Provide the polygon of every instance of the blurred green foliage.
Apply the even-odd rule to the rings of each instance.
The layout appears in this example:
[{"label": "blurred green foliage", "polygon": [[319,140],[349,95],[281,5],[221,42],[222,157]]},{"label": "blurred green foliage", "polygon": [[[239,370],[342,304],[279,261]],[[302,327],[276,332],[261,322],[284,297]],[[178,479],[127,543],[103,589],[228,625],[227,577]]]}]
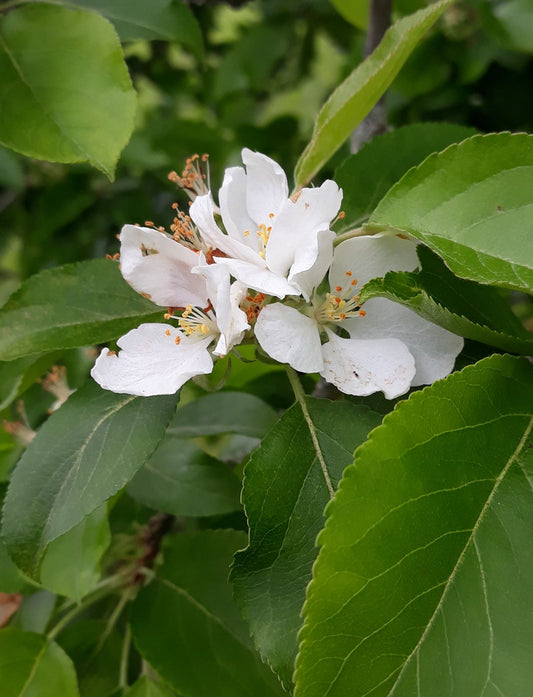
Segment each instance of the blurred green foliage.
[{"label": "blurred green foliage", "polygon": [[[171,203],[179,196],[166,178],[169,170],[179,170],[186,157],[196,151],[210,153],[212,188],[218,188],[224,167],[238,162],[241,147],[246,146],[267,153],[290,171],[309,138],[316,112],[331,91],[361,59],[364,34],[341,17],[327,0],[298,0],[289,4],[274,0],[248,2],[238,8],[212,3],[192,7],[203,30],[204,53],[192,52],[185,43],[157,40],[125,41],[124,50],[138,98],[135,134],[121,156],[114,183],[87,165],[60,165],[31,160],[0,148],[0,209],[2,213],[0,300],[5,300],[19,281],[43,268],[117,252],[115,236],[123,224],[151,219],[164,226],[171,221]],[[395,126],[426,120],[447,121],[472,126],[482,131],[501,130],[531,130],[533,109],[531,41],[516,29],[527,2],[483,2],[472,0],[452,5],[428,39],[414,53],[386,96],[390,123]],[[347,145],[334,158],[322,176],[331,175],[334,167],[347,155]]]}]

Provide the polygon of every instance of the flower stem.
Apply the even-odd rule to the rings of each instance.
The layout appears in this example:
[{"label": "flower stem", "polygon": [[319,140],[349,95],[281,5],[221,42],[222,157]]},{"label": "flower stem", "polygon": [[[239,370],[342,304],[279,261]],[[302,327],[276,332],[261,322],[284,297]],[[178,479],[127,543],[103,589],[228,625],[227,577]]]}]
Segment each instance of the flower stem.
[{"label": "flower stem", "polygon": [[121,655],[119,675],[119,687],[123,689],[128,688],[128,672],[129,658],[131,643],[131,630],[129,622],[126,626]]},{"label": "flower stem", "polygon": [[63,616],[48,633],[47,635],[50,640],[54,639],[71,621],[73,619],[91,605],[118,590],[117,586],[111,585],[106,585],[87,597]]},{"label": "flower stem", "polygon": [[333,241],[333,245],[336,246],[345,241],[352,238],[362,236],[366,236],[374,233],[374,231],[370,231],[364,227],[358,227],[336,236]]},{"label": "flower stem", "polygon": [[315,451],[323,473],[324,478],[329,492],[330,498],[333,498],[335,492],[331,480],[318,439],[315,427],[309,413],[305,397],[305,394],[297,374],[295,370],[289,366],[285,366],[290,383],[297,401],[300,405],[305,420],[308,426]]}]

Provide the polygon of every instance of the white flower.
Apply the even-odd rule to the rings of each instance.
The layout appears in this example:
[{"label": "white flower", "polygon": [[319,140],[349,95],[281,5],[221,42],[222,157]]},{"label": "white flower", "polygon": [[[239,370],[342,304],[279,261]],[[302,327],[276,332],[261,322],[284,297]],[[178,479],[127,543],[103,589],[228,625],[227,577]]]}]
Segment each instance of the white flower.
[{"label": "white flower", "polygon": [[125,226],[121,233],[121,270],[127,281],[140,293],[152,299],[156,304],[183,309],[181,316],[177,317],[179,328],[157,323],[141,325],[118,340],[119,354],[103,349],[90,374],[101,387],[119,393],[147,396],[175,393],[188,379],[197,375],[210,373],[213,367],[212,354],[223,357],[240,341],[249,326],[246,315],[240,307],[246,296],[246,287],[237,281],[231,284],[229,271],[222,266],[208,265],[203,254],[192,251],[163,233],[149,228]]},{"label": "white flower", "polygon": [[266,156],[244,148],[241,155],[246,168],[234,167],[226,170],[223,185],[219,192],[220,212],[227,234],[220,230],[214,221],[214,206],[210,194],[197,197],[190,208],[190,216],[198,228],[204,242],[225,255],[215,257],[215,262],[226,267],[235,278],[247,286],[260,292],[282,298],[288,295],[302,295],[308,300],[313,289],[324,276],[331,262],[333,252],[332,243],[335,234],[328,227],[338,212],[343,193],[333,181],[327,180],[320,188],[304,188],[295,196],[289,199],[286,175],[278,164]]},{"label": "white flower", "polygon": [[[389,400],[405,393],[412,386],[430,383],[447,375],[453,368],[454,362],[463,345],[463,339],[421,318],[409,309],[386,299],[377,298],[367,301],[362,309],[358,306],[356,291],[372,278],[382,276],[390,270],[413,270],[418,264],[414,243],[394,236],[377,235],[372,237],[357,237],[342,243],[336,248],[329,275],[330,291],[325,298],[313,297],[313,307],[308,307],[308,314],[302,314],[298,309],[277,303],[265,307],[260,313],[255,330],[258,341],[269,356],[302,372],[317,372],[344,393],[365,396],[381,390]],[[340,326],[349,333],[350,338],[342,338],[333,330]],[[328,340],[322,344],[321,334]]]}]

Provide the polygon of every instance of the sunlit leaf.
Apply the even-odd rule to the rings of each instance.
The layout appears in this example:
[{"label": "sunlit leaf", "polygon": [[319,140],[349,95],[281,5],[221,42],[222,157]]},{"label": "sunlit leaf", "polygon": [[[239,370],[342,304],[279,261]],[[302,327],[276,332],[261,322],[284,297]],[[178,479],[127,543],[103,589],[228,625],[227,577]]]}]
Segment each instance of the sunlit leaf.
[{"label": "sunlit leaf", "polygon": [[133,128],[136,100],[118,38],[111,24],[99,14],[75,8],[43,3],[31,3],[11,10],[0,19],[0,100],[3,106],[0,121],[0,142],[27,156],[54,162],[89,162],[112,178],[120,152],[129,140]]},{"label": "sunlit leaf", "polygon": [[343,190],[342,209],[345,215],[342,221],[342,230],[355,225],[369,216],[386,193],[410,168],[419,164],[428,156],[443,149],[452,143],[459,142],[475,134],[475,130],[467,127],[444,123],[419,123],[401,127],[373,139],[367,143],[356,153],[350,156],[336,169],[334,179]]},{"label": "sunlit leaf", "polygon": [[414,48],[446,8],[451,4],[451,0],[442,0],[397,21],[387,32],[382,41],[370,57],[356,67],[344,82],[333,92],[318,115],[311,140],[298,161],[295,172],[296,188],[304,186],[320,169],[343,143],[385,92]]},{"label": "sunlit leaf", "polygon": [[8,628],[0,631],[0,677],[3,697],[35,697],[79,697],[75,669],[70,659],[58,645],[49,641],[43,635]]},{"label": "sunlit leaf", "polygon": [[525,359],[494,355],[417,393],[399,405],[356,453],[354,465],[347,469],[334,501],[328,506],[326,526],[319,539],[321,548],[307,596],[296,676],[296,697],[360,697],[371,694],[377,697],[480,697],[490,695],[527,695],[533,680],[533,558],[529,550],[533,531],[533,378],[533,366]]},{"label": "sunlit leaf", "polygon": [[189,46],[199,55],[202,51],[202,37],[200,28],[190,8],[179,0],[152,0],[148,3],[143,0],[73,0],[73,4],[97,11],[113,23],[122,41],[128,41],[141,39],[177,41]]},{"label": "sunlit leaf", "polygon": [[533,293],[533,136],[503,133],[473,137],[428,158],[418,167],[410,171],[388,193],[371,216],[369,223],[371,229],[392,227],[406,231],[426,244],[442,257],[451,270],[458,275],[476,281]]}]

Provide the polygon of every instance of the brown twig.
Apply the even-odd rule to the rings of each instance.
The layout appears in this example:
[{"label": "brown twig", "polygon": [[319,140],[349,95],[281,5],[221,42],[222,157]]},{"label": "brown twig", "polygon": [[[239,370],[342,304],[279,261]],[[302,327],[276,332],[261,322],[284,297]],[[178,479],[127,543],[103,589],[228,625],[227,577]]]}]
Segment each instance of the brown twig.
[{"label": "brown twig", "polygon": [[[392,0],[371,0],[369,8],[369,20],[364,52],[364,58],[370,56],[381,41],[391,23],[392,5]],[[351,136],[350,147],[352,153],[357,152],[363,144],[369,141],[375,136],[387,131],[387,119],[383,96],[354,131]]]}]

